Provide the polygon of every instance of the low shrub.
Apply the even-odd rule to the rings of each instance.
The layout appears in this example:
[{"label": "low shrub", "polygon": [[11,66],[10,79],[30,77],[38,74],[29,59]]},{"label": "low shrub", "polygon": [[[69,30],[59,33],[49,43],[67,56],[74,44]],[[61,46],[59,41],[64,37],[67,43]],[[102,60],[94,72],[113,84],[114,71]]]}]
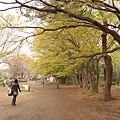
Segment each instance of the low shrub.
[{"label": "low shrub", "polygon": [[74,83],[70,80],[66,80],[65,83],[65,85],[72,85]]}]

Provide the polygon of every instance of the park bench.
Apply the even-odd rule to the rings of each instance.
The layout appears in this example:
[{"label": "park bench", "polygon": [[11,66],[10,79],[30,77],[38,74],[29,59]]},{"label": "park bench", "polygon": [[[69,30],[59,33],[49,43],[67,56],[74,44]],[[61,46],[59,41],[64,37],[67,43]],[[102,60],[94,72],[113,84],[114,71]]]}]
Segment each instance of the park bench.
[{"label": "park bench", "polygon": [[30,91],[30,85],[22,85],[23,88],[24,86],[25,91]]}]

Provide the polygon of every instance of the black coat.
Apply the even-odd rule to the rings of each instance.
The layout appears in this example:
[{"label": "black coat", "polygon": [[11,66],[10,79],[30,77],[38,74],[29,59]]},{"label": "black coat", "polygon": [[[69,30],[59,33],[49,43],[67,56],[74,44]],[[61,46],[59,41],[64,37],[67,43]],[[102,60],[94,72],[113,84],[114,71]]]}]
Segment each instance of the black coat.
[{"label": "black coat", "polygon": [[13,83],[11,89],[12,87],[12,94],[14,91],[18,93],[18,89],[20,93],[21,92],[20,87],[18,83]]}]

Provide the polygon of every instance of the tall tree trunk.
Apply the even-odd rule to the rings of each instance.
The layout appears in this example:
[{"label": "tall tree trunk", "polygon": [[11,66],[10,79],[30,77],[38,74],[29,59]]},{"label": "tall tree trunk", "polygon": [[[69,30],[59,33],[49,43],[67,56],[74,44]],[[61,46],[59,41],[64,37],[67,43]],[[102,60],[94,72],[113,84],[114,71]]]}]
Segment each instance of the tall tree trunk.
[{"label": "tall tree trunk", "polygon": [[82,71],[82,78],[83,88],[86,88],[84,89],[88,88],[88,76],[86,68],[86,65],[85,67]]},{"label": "tall tree trunk", "polygon": [[78,79],[81,89],[83,87],[82,78],[81,69],[79,67],[78,74]]},{"label": "tall tree trunk", "polygon": [[99,62],[102,57],[101,55],[99,58],[96,58],[96,80],[95,84],[96,88],[96,92],[98,93],[98,89],[99,77]]},{"label": "tall tree trunk", "polygon": [[85,79],[86,89],[89,90],[90,88],[90,79],[89,68],[89,64],[87,64],[85,68],[86,68],[86,81]]},{"label": "tall tree trunk", "polygon": [[89,67],[88,72],[89,70],[89,75],[88,79],[89,77],[90,90],[95,91],[93,92],[98,92],[98,86],[99,74],[98,67],[99,59],[95,58],[92,58],[89,62],[88,69]]},{"label": "tall tree trunk", "polygon": [[106,79],[104,89],[104,101],[110,101],[111,99],[111,91],[112,79],[112,75],[113,71],[112,62],[110,61],[112,61],[110,56],[108,55],[104,56],[104,57],[106,68]]},{"label": "tall tree trunk", "polygon": [[59,86],[59,77],[56,76],[56,79],[57,89],[61,88]]},{"label": "tall tree trunk", "polygon": [[[110,101],[111,99],[111,92],[112,78],[113,69],[111,57],[106,53],[103,55],[106,69],[105,76],[106,74],[106,78],[104,88],[104,93],[103,96],[104,94],[103,98],[104,96],[104,101]],[[102,35],[102,42],[103,52],[106,52],[107,50],[107,33],[103,32]],[[108,27],[107,26],[107,21],[104,21],[104,26]]]}]

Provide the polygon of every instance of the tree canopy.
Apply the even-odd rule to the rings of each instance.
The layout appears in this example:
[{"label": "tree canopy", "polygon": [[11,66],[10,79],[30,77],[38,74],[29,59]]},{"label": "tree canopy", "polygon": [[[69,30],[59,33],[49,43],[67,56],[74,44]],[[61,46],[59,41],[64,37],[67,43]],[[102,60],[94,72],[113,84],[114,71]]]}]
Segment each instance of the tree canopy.
[{"label": "tree canopy", "polygon": [[[52,31],[64,29],[80,27],[80,26],[91,27],[107,33],[111,35],[115,41],[117,41],[120,45],[120,37],[118,32],[119,28],[120,12],[119,7],[120,1],[118,0],[94,0],[89,0],[85,1],[81,0],[77,1],[57,0],[58,1],[50,0],[47,1],[43,0],[36,1],[32,0],[29,1],[29,0],[21,2],[17,0],[12,1],[14,2],[4,2],[0,1],[0,4],[3,5],[8,5],[8,7],[2,8],[1,7],[0,11],[5,11],[13,9],[15,9],[17,12],[20,11],[20,13],[30,19],[34,19],[34,23],[38,26],[29,25],[28,27],[27,25],[21,26],[22,25],[14,26],[15,25],[10,26],[10,24],[6,26],[2,26],[2,28],[40,28],[42,31],[40,33],[31,35],[29,36],[34,36],[42,33],[46,31]],[[58,18],[58,20],[63,20],[64,23],[59,26],[52,28],[47,28],[45,24],[49,21],[54,20],[54,18],[57,14]],[[103,20],[104,19],[108,19],[108,27],[106,27],[102,24]],[[109,23],[109,16],[113,16],[112,18],[112,22],[110,21]],[[65,20],[61,19],[64,18],[66,17],[67,21],[66,23]],[[60,18],[59,16],[60,14]],[[44,25],[43,23],[44,21]]]}]

